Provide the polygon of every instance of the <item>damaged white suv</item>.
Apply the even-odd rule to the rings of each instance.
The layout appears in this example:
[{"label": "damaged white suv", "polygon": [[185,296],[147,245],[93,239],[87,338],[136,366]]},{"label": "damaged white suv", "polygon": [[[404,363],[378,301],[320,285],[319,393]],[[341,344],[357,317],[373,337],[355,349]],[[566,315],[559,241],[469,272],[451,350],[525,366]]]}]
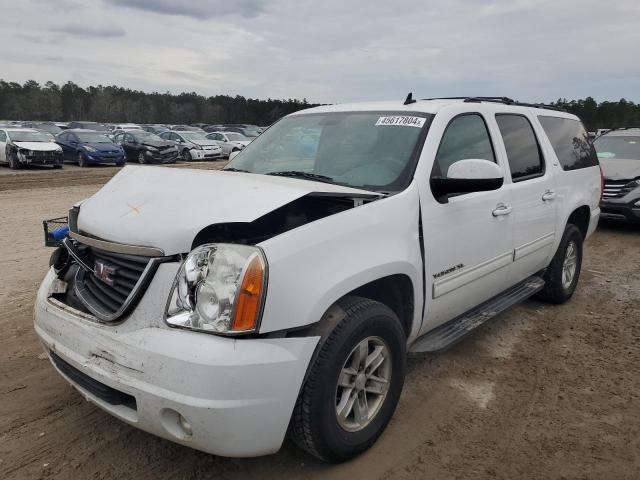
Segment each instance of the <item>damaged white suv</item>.
[{"label": "damaged white suv", "polygon": [[223,456],[255,456],[277,452],[287,435],[309,453],[328,461],[346,460],[371,446],[391,419],[403,386],[407,353],[440,351],[498,312],[535,294],[556,304],[571,298],[580,274],[583,241],[593,232],[598,222],[601,178],[596,155],[579,120],[571,114],[497,98],[440,99],[417,101],[324,106],[288,115],[256,139],[220,172],[143,166],[125,168],[95,194],[70,210],[69,235],[55,252],[35,304],[35,328],[56,369],[90,401],[131,425],[184,445]]}]

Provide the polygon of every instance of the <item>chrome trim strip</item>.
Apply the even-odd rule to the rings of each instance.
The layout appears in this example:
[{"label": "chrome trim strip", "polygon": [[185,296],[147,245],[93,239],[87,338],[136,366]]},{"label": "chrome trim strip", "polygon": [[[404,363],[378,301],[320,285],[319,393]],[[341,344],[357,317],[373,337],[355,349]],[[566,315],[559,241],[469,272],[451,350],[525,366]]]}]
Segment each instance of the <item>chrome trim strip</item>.
[{"label": "chrome trim strip", "polygon": [[163,250],[155,247],[137,246],[118,243],[101,240],[85,236],[75,232],[71,231],[69,235],[76,240],[83,244],[103,250],[116,253],[126,254],[149,257],[164,257],[165,255]]},{"label": "chrome trim strip", "polygon": [[475,266],[464,269],[459,271],[455,274],[433,282],[433,288],[432,295],[434,299],[439,297],[470,283],[499,269],[508,266],[513,261],[513,250],[502,254],[494,258],[481,263]]},{"label": "chrome trim strip", "polygon": [[551,232],[541,237],[518,247],[514,251],[514,261],[518,260],[534,252],[552,244],[554,240],[555,236],[555,232]]}]

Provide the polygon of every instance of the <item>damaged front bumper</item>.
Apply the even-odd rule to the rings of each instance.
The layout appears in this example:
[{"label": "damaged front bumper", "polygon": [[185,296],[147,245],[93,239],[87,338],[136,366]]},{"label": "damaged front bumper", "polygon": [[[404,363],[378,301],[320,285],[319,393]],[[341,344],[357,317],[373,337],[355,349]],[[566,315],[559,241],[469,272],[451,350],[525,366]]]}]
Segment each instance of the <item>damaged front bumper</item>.
[{"label": "damaged front bumper", "polygon": [[35,306],[34,323],[36,331],[57,370],[89,401],[131,425],[169,440],[212,454],[236,457],[264,455],[277,451],[283,442],[294,405],[311,357],[318,341],[318,337],[236,339],[170,328],[164,322],[164,307],[179,264],[169,263],[160,266],[144,296],[129,317],[117,324],[98,323],[94,318],[65,305],[50,296],[60,286],[54,271],[50,270],[40,287]]},{"label": "damaged front bumper", "polygon": [[24,149],[20,149],[17,153],[18,162],[24,165],[62,165],[63,161],[63,156],[61,151],[33,151]]}]

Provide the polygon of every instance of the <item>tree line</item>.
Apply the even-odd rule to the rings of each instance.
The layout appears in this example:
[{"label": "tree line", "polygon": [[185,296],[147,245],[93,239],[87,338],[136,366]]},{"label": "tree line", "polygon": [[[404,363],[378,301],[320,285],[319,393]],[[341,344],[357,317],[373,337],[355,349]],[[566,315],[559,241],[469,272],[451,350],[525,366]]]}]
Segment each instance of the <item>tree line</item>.
[{"label": "tree line", "polygon": [[82,120],[112,123],[125,122],[149,124],[236,123],[247,123],[259,125],[269,125],[281,117],[293,112],[314,106],[305,100],[290,99],[286,100],[273,99],[261,100],[235,96],[220,95],[205,97],[194,92],[177,94],[153,92],[149,93],[116,86],[92,86],[83,88],[70,81],[61,86],[50,81],[42,85],[32,79],[22,84],[0,80],[0,119],[9,120],[71,121]]},{"label": "tree line", "polygon": [[[22,84],[0,80],[0,119],[17,120],[53,120],[57,121],[88,120],[113,123],[118,122],[173,124],[180,123],[248,123],[260,125],[268,125],[285,115],[315,105],[303,100],[291,99],[285,100],[271,99],[263,100],[234,96],[220,95],[205,97],[194,92],[177,94],[153,92],[149,93],[116,86],[92,86],[83,88],[70,81],[61,86],[50,81],[42,85],[32,79]],[[598,102],[591,97],[577,100],[558,99],[553,105],[579,116],[589,130],[627,126],[640,126],[640,104],[625,100]]]}]

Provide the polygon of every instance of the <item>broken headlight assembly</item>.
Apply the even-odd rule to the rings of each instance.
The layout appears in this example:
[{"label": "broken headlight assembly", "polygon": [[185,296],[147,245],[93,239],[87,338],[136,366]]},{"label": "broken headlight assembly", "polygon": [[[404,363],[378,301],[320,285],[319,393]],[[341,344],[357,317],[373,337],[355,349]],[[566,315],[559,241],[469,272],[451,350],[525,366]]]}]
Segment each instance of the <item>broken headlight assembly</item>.
[{"label": "broken headlight assembly", "polygon": [[207,244],[194,249],[187,257],[180,268],[173,285],[166,311],[166,321],[170,326],[226,335],[250,333],[257,331],[266,292],[267,264],[262,250],[252,246],[229,244]]}]

